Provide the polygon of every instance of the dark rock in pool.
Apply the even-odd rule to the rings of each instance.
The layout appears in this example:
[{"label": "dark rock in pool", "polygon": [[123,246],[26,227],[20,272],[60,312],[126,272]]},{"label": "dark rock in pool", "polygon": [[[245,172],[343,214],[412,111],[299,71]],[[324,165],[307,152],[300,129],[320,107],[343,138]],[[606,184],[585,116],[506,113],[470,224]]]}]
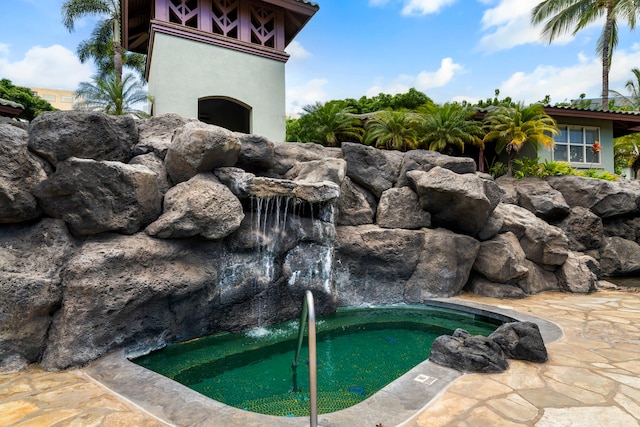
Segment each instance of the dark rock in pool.
[{"label": "dark rock in pool", "polygon": [[483,336],[472,336],[463,330],[457,330],[453,336],[444,335],[435,339],[433,343],[429,360],[435,363],[458,370],[465,372],[474,372],[487,373],[504,372],[508,367],[508,363],[505,355],[500,346],[492,340]]},{"label": "dark rock in pool", "polygon": [[504,324],[497,328],[489,337],[500,346],[508,358],[528,361],[540,363],[546,362],[548,359],[546,348],[538,327],[535,323],[529,322],[513,322]]}]

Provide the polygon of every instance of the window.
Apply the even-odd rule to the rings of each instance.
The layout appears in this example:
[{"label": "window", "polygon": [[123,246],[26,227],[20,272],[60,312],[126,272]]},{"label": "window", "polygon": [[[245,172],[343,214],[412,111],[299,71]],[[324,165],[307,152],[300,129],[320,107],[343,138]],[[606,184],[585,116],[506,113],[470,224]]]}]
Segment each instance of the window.
[{"label": "window", "polygon": [[597,165],[601,163],[601,159],[600,152],[594,152],[592,149],[593,144],[600,141],[600,129],[595,127],[569,126],[565,126],[559,125],[559,134],[554,137],[555,145],[553,151],[553,160],[581,164],[593,164]]},{"label": "window", "polygon": [[48,94],[43,94],[43,99],[49,102],[55,102],[57,98],[56,99],[56,95]]},{"label": "window", "polygon": [[71,96],[62,96],[61,98],[61,102],[66,103],[73,103],[73,97]]}]

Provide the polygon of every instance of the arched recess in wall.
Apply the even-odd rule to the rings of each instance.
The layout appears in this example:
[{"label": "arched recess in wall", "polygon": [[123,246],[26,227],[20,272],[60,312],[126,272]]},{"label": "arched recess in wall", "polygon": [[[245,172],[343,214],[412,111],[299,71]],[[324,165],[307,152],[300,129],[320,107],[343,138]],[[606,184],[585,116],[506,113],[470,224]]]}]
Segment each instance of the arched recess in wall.
[{"label": "arched recess in wall", "polygon": [[198,119],[203,122],[223,127],[233,131],[245,133],[251,133],[251,107],[237,100],[226,97],[207,97],[198,99]]}]

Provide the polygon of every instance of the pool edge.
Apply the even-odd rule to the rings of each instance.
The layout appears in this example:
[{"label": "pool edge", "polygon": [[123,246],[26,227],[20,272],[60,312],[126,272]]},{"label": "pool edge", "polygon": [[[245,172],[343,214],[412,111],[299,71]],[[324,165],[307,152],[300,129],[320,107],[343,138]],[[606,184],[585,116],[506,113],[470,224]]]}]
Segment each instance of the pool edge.
[{"label": "pool edge", "polygon": [[[229,426],[240,425],[248,427],[269,425],[288,426],[307,426],[309,421],[307,417],[287,418],[254,413],[234,408],[206,397],[172,380],[129,361],[125,356],[124,350],[119,350],[96,361],[82,369],[88,376],[141,409],[170,425],[181,426]],[[318,420],[320,426],[371,425],[399,426],[411,420],[434,401],[456,379],[465,374],[426,360],[361,403],[333,413],[319,415]],[[442,307],[461,308],[468,312],[506,320],[532,321],[538,325],[544,340],[548,344],[562,338],[563,332],[559,326],[542,318],[513,310],[508,307],[483,304],[455,298],[436,298],[425,301],[425,305]]]}]

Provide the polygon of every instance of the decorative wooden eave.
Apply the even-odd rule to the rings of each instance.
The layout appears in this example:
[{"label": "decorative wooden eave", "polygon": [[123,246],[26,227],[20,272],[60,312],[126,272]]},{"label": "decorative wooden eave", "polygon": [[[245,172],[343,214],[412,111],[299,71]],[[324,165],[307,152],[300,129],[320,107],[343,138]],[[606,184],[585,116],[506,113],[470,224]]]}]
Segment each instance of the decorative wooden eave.
[{"label": "decorative wooden eave", "polygon": [[[318,5],[305,0],[120,0],[122,17],[122,45],[127,50],[145,54],[149,54],[150,41],[155,30],[195,40],[285,61],[288,57],[284,51],[286,47],[319,9]],[[216,10],[221,15],[216,17]]]},{"label": "decorative wooden eave", "polygon": [[4,99],[0,98],[0,116],[9,117],[11,118],[16,117],[21,114],[24,110],[24,105],[17,103]]}]

